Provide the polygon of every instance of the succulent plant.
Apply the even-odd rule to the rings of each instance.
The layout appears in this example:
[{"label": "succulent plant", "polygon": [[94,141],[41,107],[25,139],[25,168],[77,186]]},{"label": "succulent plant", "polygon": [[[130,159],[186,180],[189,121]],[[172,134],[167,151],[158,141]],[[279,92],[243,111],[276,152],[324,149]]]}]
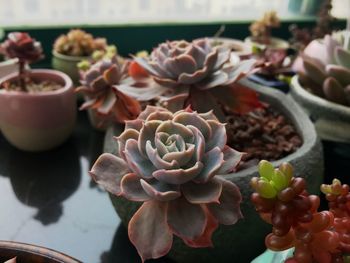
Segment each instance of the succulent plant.
[{"label": "succulent plant", "polygon": [[123,93],[119,88],[119,85],[130,84],[130,79],[128,75],[128,61],[121,65],[115,56],[114,58],[101,60],[91,65],[86,60],[84,65],[80,64],[81,68],[85,70],[81,74],[81,84],[83,85],[75,90],[84,94],[86,98],[86,102],[82,105],[80,109],[87,109],[89,108],[97,112],[101,117],[102,115],[104,121],[114,121],[122,123],[126,120],[135,119],[140,112],[140,104],[133,98]]},{"label": "succulent plant", "polygon": [[212,112],[202,113],[193,112],[190,108],[173,113],[164,108],[152,106],[148,106],[135,121],[126,121],[125,130],[117,139],[118,145],[117,156],[106,153],[101,155],[92,168],[90,173],[96,182],[112,194],[137,202],[144,202],[129,222],[128,230],[130,239],[137,249],[142,260],[161,257],[168,253],[172,245],[173,235],[180,237],[188,246],[196,248],[212,246],[211,237],[218,224],[231,225],[236,223],[242,216],[240,210],[241,195],[237,186],[231,182],[226,180],[224,176],[233,171],[240,161],[242,154],[226,145],[226,138],[225,125],[219,122]]},{"label": "succulent plant", "polygon": [[82,30],[78,29],[71,29],[66,35],[62,35],[57,38],[54,44],[54,49],[57,53],[72,56],[91,56],[94,51],[99,50],[103,50],[107,48],[106,38],[95,38],[90,34]]},{"label": "succulent plant", "polygon": [[29,36],[29,34],[22,32],[13,32],[9,33],[7,38],[0,46],[0,53],[4,54],[7,58],[18,58],[19,68],[19,75],[18,77],[19,81],[19,85],[23,91],[26,91],[25,71],[25,67],[26,63],[33,63],[43,58],[44,57],[42,48],[40,42],[37,41]]},{"label": "succulent plant", "polygon": [[329,210],[317,212],[320,205],[320,197],[313,195],[309,195],[306,189],[306,183],[305,179],[293,176],[293,167],[287,163],[282,164],[279,168],[275,169],[272,164],[266,161],[261,161],[259,165],[259,171],[260,177],[256,177],[252,179],[251,184],[255,191],[251,197],[257,211],[263,220],[272,225],[272,232],[266,236],[265,241],[267,248],[274,251],[282,251],[294,247],[294,251],[293,256],[285,261],[287,263],[319,263],[348,262],[348,257],[350,250],[350,200],[349,185],[343,184],[338,180],[334,179],[331,185],[322,184],[321,190],[326,196],[329,206]]},{"label": "succulent plant", "polygon": [[280,26],[280,21],[277,15],[276,11],[269,11],[265,13],[264,13],[263,17],[259,20],[255,21],[250,25],[249,29],[254,40],[261,44],[268,44],[270,43],[271,31],[272,28],[276,28]]},{"label": "succulent plant", "polygon": [[[229,49],[212,47],[208,39],[200,39],[189,42],[183,40],[179,41],[170,41],[161,44],[155,48],[149,57],[133,57],[135,61],[148,72],[154,81],[153,84],[152,96],[155,98],[160,98],[162,105],[174,111],[182,109],[190,105],[195,110],[201,112],[205,112],[213,109],[219,120],[223,119],[223,111],[219,104],[233,111],[248,111],[260,105],[257,94],[249,89],[244,93],[245,97],[240,93],[243,88],[236,82],[250,73],[254,72],[256,64],[256,60],[248,60],[242,61],[236,65],[228,64],[231,53]],[[144,100],[145,93],[138,93],[138,99]],[[150,97],[150,92],[145,94]]]},{"label": "succulent plant", "polygon": [[350,32],[348,31],[343,31],[334,36],[326,35],[323,40],[313,40],[306,48],[294,65],[294,69],[299,73],[299,77],[301,84],[315,94],[328,100],[339,104],[350,105]]}]

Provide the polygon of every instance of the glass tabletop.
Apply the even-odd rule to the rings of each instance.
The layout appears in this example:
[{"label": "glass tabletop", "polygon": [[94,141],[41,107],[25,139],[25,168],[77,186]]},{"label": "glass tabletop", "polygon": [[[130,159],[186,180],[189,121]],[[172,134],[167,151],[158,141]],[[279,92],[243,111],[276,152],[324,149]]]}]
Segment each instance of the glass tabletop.
[{"label": "glass tabletop", "polygon": [[[103,147],[104,133],[93,130],[89,123],[85,112],[79,112],[77,124],[73,134],[69,140],[57,149],[41,153],[27,153],[15,149],[0,135],[0,239],[28,243],[47,247],[64,253],[76,258],[81,261],[90,263],[125,262],[141,262],[135,249],[128,240],[127,229],[123,227],[112,205],[106,192],[98,188],[90,179],[88,172],[96,158],[101,154]],[[350,169],[350,145],[339,145],[325,142],[324,147],[326,160],[325,164],[326,182],[335,176],[349,184],[349,180],[344,173]],[[171,262],[167,259],[161,259],[153,262]]]}]

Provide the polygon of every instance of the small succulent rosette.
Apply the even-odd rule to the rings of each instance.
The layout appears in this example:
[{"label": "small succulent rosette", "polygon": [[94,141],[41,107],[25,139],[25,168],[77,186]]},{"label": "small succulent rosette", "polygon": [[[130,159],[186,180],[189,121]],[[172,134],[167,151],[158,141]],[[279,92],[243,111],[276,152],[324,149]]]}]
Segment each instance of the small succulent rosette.
[{"label": "small succulent rosette", "polygon": [[165,42],[158,45],[149,56],[144,57],[134,57],[134,61],[148,72],[149,76],[153,81],[146,92],[141,92],[130,89],[125,91],[131,93],[135,93],[135,97],[140,101],[146,96],[147,100],[156,98],[160,101],[161,105],[173,111],[181,110],[190,105],[191,108],[199,112],[206,112],[213,109],[215,114],[221,121],[225,121],[223,108],[236,112],[247,112],[257,107],[261,106],[256,92],[237,83],[242,78],[257,71],[259,67],[257,61],[253,59],[241,61],[234,64],[230,62],[231,52],[228,48],[220,47],[213,47],[208,39],[203,38],[189,42],[182,40]]},{"label": "small succulent rosette", "polygon": [[240,209],[241,195],[237,185],[225,179],[225,175],[234,171],[240,161],[243,154],[226,145],[226,136],[225,125],[219,122],[212,112],[199,114],[188,108],[174,113],[160,107],[148,106],[139,116],[136,120],[126,122],[125,131],[117,138],[118,146],[118,156],[107,153],[101,155],[92,168],[90,173],[94,180],[112,194],[123,197],[131,201],[143,203],[130,221],[128,228],[129,238],[136,248],[142,259],[158,258],[167,254],[172,247],[173,235],[180,237],[186,245],[196,248],[213,246],[211,236],[219,224],[230,225],[235,224],[242,216]]},{"label": "small succulent rosette", "polygon": [[306,47],[304,51],[294,64],[294,70],[298,72],[300,83],[314,94],[318,96],[339,104],[350,106],[350,31],[342,31],[332,35],[334,36],[326,35],[321,41],[320,39],[314,40]]},{"label": "small succulent rosette", "polygon": [[81,73],[81,83],[82,85],[75,90],[84,94],[85,98],[85,103],[79,108],[82,110],[90,108],[98,119],[97,126],[102,126],[110,122],[124,123],[125,120],[131,120],[136,118],[140,112],[141,107],[138,101],[121,91],[120,87],[124,85],[128,85],[132,82],[128,74],[128,63],[127,61],[122,64],[119,63],[117,57],[115,56],[111,58],[105,58],[91,65],[87,61],[84,69],[86,70]]}]

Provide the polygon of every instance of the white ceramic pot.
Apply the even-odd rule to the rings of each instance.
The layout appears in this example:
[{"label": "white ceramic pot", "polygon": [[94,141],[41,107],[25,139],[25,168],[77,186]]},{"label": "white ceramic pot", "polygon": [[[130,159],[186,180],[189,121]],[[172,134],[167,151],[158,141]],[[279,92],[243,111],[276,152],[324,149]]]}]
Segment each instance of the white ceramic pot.
[{"label": "white ceramic pot", "polygon": [[350,143],[350,107],[338,104],[327,100],[317,96],[309,92],[302,87],[298,79],[298,76],[294,76],[292,80],[291,86],[291,90],[290,94],[305,110],[309,115],[314,122],[317,131],[319,135],[322,139],[338,142]]},{"label": "white ceramic pot", "polygon": [[0,78],[2,78],[8,75],[17,71],[18,69],[18,59],[12,59],[8,60],[5,60],[7,61],[0,62]]}]

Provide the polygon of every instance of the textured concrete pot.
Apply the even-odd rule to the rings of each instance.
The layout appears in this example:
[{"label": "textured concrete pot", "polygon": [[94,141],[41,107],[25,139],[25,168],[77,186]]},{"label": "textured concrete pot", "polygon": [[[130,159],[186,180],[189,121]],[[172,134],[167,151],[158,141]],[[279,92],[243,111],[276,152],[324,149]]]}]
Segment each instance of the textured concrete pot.
[{"label": "textured concrete pot", "polygon": [[0,78],[2,78],[18,70],[18,63],[17,65],[18,59],[11,59],[9,60],[5,60],[7,61],[0,62]]},{"label": "textured concrete pot", "polygon": [[[16,147],[22,150],[29,151],[41,151],[53,148],[64,142],[70,135],[74,128],[76,117],[76,100],[71,79],[65,74],[61,72],[53,70],[38,69],[30,71],[30,76],[34,81],[47,80],[54,81],[63,85],[63,88],[53,91],[33,93],[0,90],[0,128],[5,138]],[[1,79],[0,83],[7,81],[14,81],[17,77],[17,73],[15,73]]]},{"label": "textured concrete pot", "polygon": [[91,58],[89,57],[70,56],[61,54],[55,51],[52,51],[52,68],[65,73],[73,80],[74,85],[79,85],[79,71],[77,67],[77,64],[83,60],[87,60],[87,59]]},{"label": "textured concrete pot", "polygon": [[327,140],[338,142],[343,142],[350,143],[350,107],[345,106],[331,102],[315,95],[314,95],[303,88],[299,82],[298,76],[294,76],[292,80],[291,91],[291,95],[305,110],[314,121],[315,126],[318,133],[321,138]]},{"label": "textured concrete pot", "polygon": [[[251,178],[258,175],[257,167],[250,167],[250,168],[231,174],[225,178],[234,182],[241,190],[243,201],[241,207],[244,218],[235,225],[231,226],[221,226],[214,232],[213,237],[214,248],[196,249],[186,247],[180,239],[174,238],[173,248],[168,256],[178,262],[228,262],[247,263],[260,254],[265,250],[264,239],[265,235],[271,231],[271,226],[263,222],[259,217],[250,201],[250,196],[252,192],[249,183]],[[281,92],[274,90],[265,88],[246,80],[241,82],[259,92],[261,100],[268,103],[288,117],[297,129],[303,140],[303,144],[298,151],[280,160],[273,162],[276,166],[284,162],[290,162],[295,168],[296,174],[305,177],[308,183],[310,192],[317,193],[320,185],[323,179],[323,158],[322,149],[313,125],[307,116],[303,111],[296,103]],[[127,226],[129,220],[137,209],[139,204],[128,201],[126,199],[110,196],[114,206],[123,223]],[[118,135],[124,128],[120,126],[115,126],[108,129],[106,134],[104,151],[107,152],[115,153],[116,145],[113,136]]]}]

